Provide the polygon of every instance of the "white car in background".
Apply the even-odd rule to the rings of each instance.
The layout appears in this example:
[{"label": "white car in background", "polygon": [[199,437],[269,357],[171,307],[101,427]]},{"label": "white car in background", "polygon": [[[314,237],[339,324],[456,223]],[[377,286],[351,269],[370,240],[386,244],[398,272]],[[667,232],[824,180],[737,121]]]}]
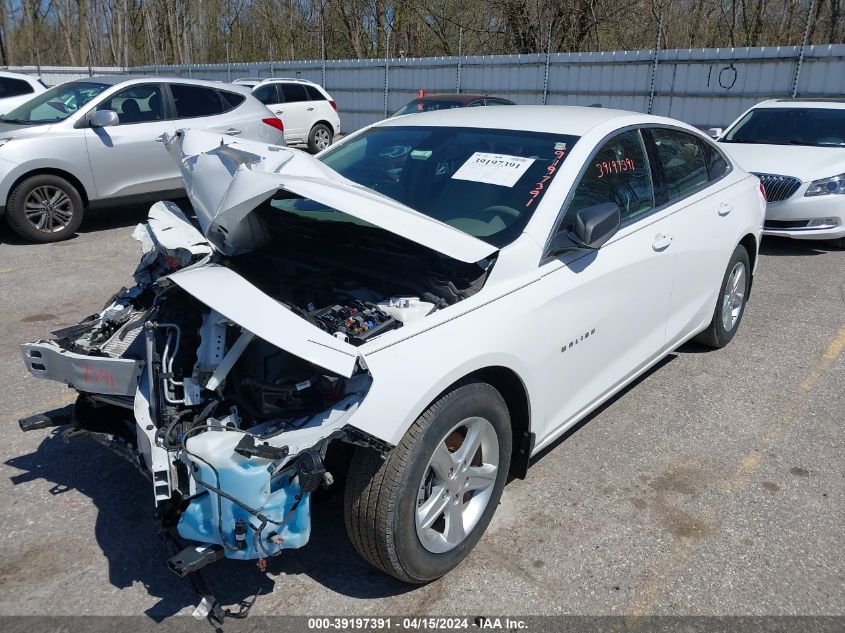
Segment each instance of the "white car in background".
[{"label": "white car in background", "polygon": [[42,92],[0,118],[0,215],[5,213],[9,226],[22,237],[35,242],[53,242],[69,238],[81,224],[85,207],[134,202],[184,194],[178,166],[170,159],[158,138],[179,128],[198,128],[222,133],[228,136],[283,145],[282,122],[253,97],[247,88],[216,82],[160,77],[93,77],[69,82]]},{"label": "white car in background", "polygon": [[261,78],[239,78],[232,81],[233,84],[243,86],[252,89],[258,85],[264,80]]},{"label": "white car in background", "polygon": [[[187,547],[168,562],[182,576],[220,558],[263,559],[307,544],[311,527],[310,493],[331,481],[328,447],[355,449],[345,482],[345,520],[355,549],[374,566],[408,583],[428,583],[458,565],[475,546],[493,516],[509,474],[524,477],[530,458],[681,344],[694,337],[713,348],[728,345],[740,327],[755,268],[765,205],[758,179],[735,167],[715,144],[692,127],[670,119],[607,109],[549,106],[512,106],[505,108],[463,108],[388,119],[344,139],[318,156],[197,131],[180,132],[166,143],[182,171],[200,229],[193,227],[172,203],[157,203],[134,234],[146,251],[132,289],[122,291],[91,320],[21,348],[32,375],[73,385],[79,394],[69,433],[86,435],[120,451],[148,473],[160,520]],[[21,420],[23,431],[66,424],[66,412]]]},{"label": "white car in background", "polygon": [[742,114],[718,139],[721,146],[744,169],[758,176],[765,190],[768,203],[763,234],[800,239],[828,240],[845,249],[845,99],[832,100],[816,99],[781,99],[762,102]]},{"label": "white car in background", "polygon": [[47,89],[43,83],[37,78],[21,73],[17,73],[4,71],[0,71],[0,114],[3,114],[23,103],[37,94],[43,92]]},{"label": "white car in background", "polygon": [[331,145],[335,137],[340,134],[340,120],[338,115],[336,102],[321,85],[305,80],[292,78],[274,78],[265,80],[253,89],[253,95],[281,119],[284,125],[285,140],[288,145],[305,144],[312,153],[319,152]]}]

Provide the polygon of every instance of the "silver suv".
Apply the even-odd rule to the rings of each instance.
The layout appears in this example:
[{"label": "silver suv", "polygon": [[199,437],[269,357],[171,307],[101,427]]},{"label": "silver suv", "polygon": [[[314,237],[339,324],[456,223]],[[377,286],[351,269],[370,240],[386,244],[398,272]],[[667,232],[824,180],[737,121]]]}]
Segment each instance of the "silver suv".
[{"label": "silver suv", "polygon": [[49,89],[0,117],[0,216],[5,212],[9,226],[25,239],[38,242],[53,242],[68,238],[78,229],[86,207],[127,203],[184,194],[179,169],[156,138],[181,128],[198,128],[273,144],[284,144],[282,122],[243,87],[215,82],[174,78],[114,76],[72,81]]}]

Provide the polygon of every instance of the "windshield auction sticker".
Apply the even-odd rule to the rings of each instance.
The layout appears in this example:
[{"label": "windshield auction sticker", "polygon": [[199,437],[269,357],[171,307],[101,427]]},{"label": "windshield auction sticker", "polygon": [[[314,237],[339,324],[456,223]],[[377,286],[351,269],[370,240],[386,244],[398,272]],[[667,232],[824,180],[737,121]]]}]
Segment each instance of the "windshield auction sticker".
[{"label": "windshield auction sticker", "polygon": [[452,175],[452,179],[457,179],[491,184],[508,187],[513,187],[519,179],[533,163],[535,159],[515,156],[476,152]]}]

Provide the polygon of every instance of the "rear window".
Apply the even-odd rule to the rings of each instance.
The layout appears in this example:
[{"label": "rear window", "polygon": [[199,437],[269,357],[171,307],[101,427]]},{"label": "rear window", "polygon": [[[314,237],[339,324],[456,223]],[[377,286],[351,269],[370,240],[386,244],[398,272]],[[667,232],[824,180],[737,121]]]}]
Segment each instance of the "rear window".
[{"label": "rear window", "polygon": [[220,90],[219,93],[223,100],[225,108],[224,112],[231,110],[243,103],[246,97],[241,94]]},{"label": "rear window", "polygon": [[34,93],[34,91],[31,85],[26,81],[12,78],[0,77],[0,98],[4,98],[17,96]]},{"label": "rear window", "polygon": [[[519,235],[555,177],[578,137],[567,135],[492,129],[412,126],[388,126],[373,128],[323,154],[320,160],[345,177],[396,200],[428,216],[499,247],[509,243]],[[332,219],[327,211],[324,219]]]},{"label": "rear window", "polygon": [[176,84],[170,84],[178,118],[190,118],[217,115],[225,110],[220,96],[216,90],[200,86]]},{"label": "rear window", "polygon": [[299,102],[308,100],[308,95],[303,84],[289,83],[280,84],[285,103],[286,102]]},{"label": "rear window", "polygon": [[432,111],[448,109],[459,108],[463,106],[463,102],[452,100],[416,99],[396,111],[392,116],[397,116],[419,112]]}]

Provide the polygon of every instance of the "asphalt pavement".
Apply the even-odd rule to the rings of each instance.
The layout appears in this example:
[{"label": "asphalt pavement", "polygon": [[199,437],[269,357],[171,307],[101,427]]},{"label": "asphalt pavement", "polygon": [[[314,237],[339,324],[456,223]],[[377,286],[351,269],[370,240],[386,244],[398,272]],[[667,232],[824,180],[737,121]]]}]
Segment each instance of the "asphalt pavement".
[{"label": "asphalt pavement", "polygon": [[[407,586],[371,568],[357,556],[344,533],[340,489],[316,499],[310,544],[271,560],[263,575],[252,563],[223,561],[208,568],[208,578],[221,601],[232,606],[260,592],[252,614],[351,615],[482,614],[687,615],[845,615],[845,252],[829,250],[822,242],[801,242],[765,238],[756,281],[740,331],[730,346],[718,352],[687,344],[539,456],[525,479],[509,482],[490,529],[467,560],[445,578],[422,587]],[[49,337],[49,332],[97,311],[115,290],[129,284],[140,251],[129,233],[145,216],[144,208],[93,212],[75,239],[52,245],[28,245],[0,227],[0,570],[0,615],[49,614],[145,615],[155,620],[192,611],[196,601],[186,582],[165,567],[168,551],[152,529],[152,489],[131,465],[91,441],[66,444],[50,431],[20,433],[16,419],[72,401],[70,389],[29,376],[19,356],[18,343]]]}]

